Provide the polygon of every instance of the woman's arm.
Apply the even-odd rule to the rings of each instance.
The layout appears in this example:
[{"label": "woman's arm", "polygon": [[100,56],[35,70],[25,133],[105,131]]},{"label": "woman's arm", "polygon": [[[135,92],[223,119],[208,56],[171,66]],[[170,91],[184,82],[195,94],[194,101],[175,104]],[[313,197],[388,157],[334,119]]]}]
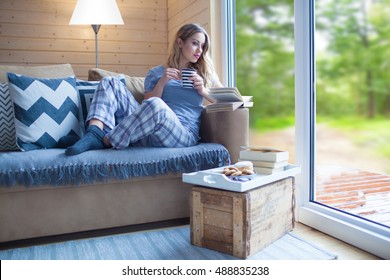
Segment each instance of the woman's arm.
[{"label": "woman's arm", "polygon": [[147,99],[153,97],[157,97],[161,98],[164,87],[169,80],[171,79],[175,79],[179,80],[181,76],[181,74],[179,70],[174,68],[166,68],[162,76],[157,83],[153,90],[149,92],[145,92],[144,99]]},{"label": "woman's arm", "polygon": [[[197,89],[199,94],[205,98],[208,102],[213,103],[216,101],[209,95],[209,90],[204,86],[204,82],[202,77],[197,74],[194,74],[191,78],[194,82],[194,88]],[[213,81],[213,83],[212,87],[222,87],[224,86],[220,83],[219,79],[217,79]]]}]

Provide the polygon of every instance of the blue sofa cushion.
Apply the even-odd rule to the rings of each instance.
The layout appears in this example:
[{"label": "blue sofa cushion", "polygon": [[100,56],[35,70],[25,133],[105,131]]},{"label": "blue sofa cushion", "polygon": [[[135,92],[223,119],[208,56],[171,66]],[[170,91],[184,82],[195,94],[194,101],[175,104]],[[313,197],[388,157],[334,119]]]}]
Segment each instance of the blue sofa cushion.
[{"label": "blue sofa cushion", "polygon": [[63,149],[34,150],[26,152],[6,152],[0,153],[0,187],[18,185],[32,186],[45,185],[57,186],[70,184],[75,185],[113,180],[126,180],[136,177],[153,176],[171,173],[186,173],[218,167],[230,164],[229,152],[221,144],[207,143],[201,143],[195,146],[184,148],[130,147],[124,150],[109,149],[105,150],[90,151],[71,157],[65,156]]}]

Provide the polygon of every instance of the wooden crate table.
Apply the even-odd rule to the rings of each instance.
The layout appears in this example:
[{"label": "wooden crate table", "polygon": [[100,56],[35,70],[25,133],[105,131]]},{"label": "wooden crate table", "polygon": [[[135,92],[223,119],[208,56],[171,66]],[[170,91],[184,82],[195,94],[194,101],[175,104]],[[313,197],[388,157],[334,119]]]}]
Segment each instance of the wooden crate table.
[{"label": "wooden crate table", "polygon": [[294,177],[288,177],[264,185],[260,185],[256,188],[243,192],[226,191],[222,189],[197,186],[192,187],[190,221],[191,243],[194,245],[203,247],[230,254],[239,258],[245,258],[254,254],[293,229],[294,225],[294,210],[295,206],[294,183]]}]

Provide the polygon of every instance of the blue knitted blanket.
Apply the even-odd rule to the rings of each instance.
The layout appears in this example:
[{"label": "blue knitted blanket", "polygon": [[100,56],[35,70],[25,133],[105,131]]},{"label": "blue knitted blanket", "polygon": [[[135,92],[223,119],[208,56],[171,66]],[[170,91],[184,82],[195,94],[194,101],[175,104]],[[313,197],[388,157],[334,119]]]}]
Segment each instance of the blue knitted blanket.
[{"label": "blue knitted blanket", "polygon": [[229,152],[221,144],[208,143],[201,143],[196,146],[181,148],[130,147],[124,150],[116,150],[112,149],[89,151],[76,156],[69,157],[64,155],[64,149],[35,150],[27,152],[0,152],[0,187],[7,187],[17,185],[34,186],[47,185],[58,186],[71,184],[75,185],[113,180],[126,180],[136,177],[153,176],[171,173],[186,173],[218,167],[230,164]]}]

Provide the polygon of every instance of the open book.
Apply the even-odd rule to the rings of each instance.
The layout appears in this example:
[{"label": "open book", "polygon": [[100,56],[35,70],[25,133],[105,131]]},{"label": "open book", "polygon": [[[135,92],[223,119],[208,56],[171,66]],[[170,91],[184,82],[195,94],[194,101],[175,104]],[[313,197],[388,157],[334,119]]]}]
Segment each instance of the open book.
[{"label": "open book", "polygon": [[206,112],[211,113],[209,112],[227,111],[231,111],[235,110],[240,107],[253,107],[253,96],[242,96],[239,91],[236,87],[223,87],[221,88],[211,88],[209,92],[210,97],[212,97],[215,101],[215,103],[209,104],[206,108]]}]

